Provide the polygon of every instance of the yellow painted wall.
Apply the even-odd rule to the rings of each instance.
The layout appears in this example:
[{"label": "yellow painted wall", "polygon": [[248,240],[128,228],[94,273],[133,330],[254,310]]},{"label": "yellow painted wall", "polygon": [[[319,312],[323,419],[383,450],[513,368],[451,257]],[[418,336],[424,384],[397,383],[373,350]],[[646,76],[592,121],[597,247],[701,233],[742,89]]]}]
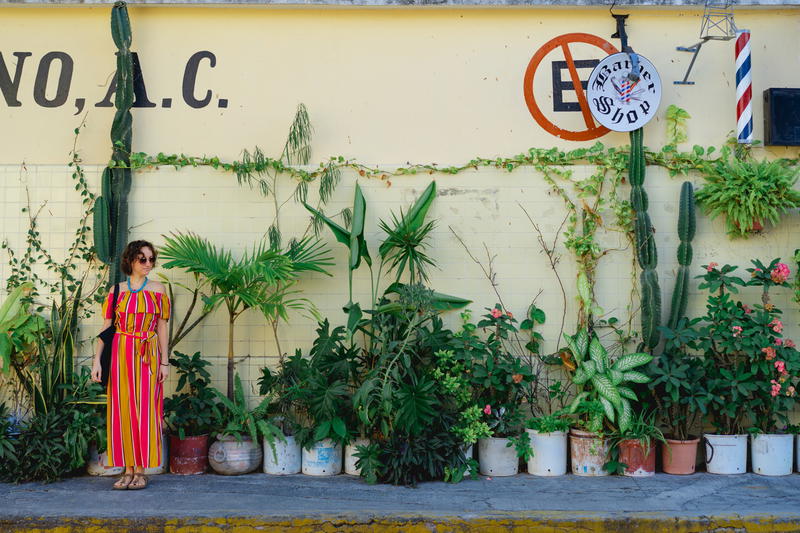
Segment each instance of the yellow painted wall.
[{"label": "yellow painted wall", "polygon": [[[461,164],[477,156],[511,156],[534,146],[567,149],[589,144],[563,141],[545,132],[531,118],[522,95],[522,77],[533,53],[549,39],[568,32],[588,32],[608,39],[615,28],[606,8],[498,9],[194,8],[130,7],[134,50],[140,54],[149,97],[159,107],[134,110],[134,151],[217,155],[230,160],[256,145],[277,157],[298,102],[307,104],[315,130],[313,165],[335,154],[391,169],[407,163]],[[87,119],[78,143],[93,187],[110,153],[108,135],[113,109],[92,107],[103,98],[115,67],[107,7],[43,8],[1,8],[5,28],[0,37],[0,51],[13,74],[13,51],[29,51],[18,92],[22,106],[10,108],[0,99],[3,132],[0,147],[0,234],[19,250],[28,224],[22,212],[28,189],[33,207],[47,201],[40,220],[42,235],[58,258],[71,240],[81,208],[65,163],[73,142],[72,130]],[[439,221],[430,250],[440,267],[431,278],[436,290],[472,298],[476,312],[498,300],[490,285],[451,232],[451,226],[481,260],[494,254],[499,290],[508,308],[519,316],[541,289],[537,303],[547,311],[546,350],[555,346],[563,303],[522,206],[541,224],[546,239],[552,240],[566,211],[535,170],[521,169],[511,174],[493,170],[469,171],[453,176],[395,177],[391,183],[360,179],[368,203],[367,238],[374,251],[382,238],[376,222],[411,202],[433,177],[441,191],[430,214]],[[629,35],[634,48],[653,62],[661,74],[664,94],[659,115],[645,128],[645,143],[654,148],[664,143],[664,109],[674,103],[690,112],[689,144],[720,145],[735,127],[733,42],[715,42],[703,47],[692,76],[696,86],[674,86],[671,81],[682,78],[691,56],[674,48],[696,42],[701,10],[630,9]],[[208,169],[162,170],[137,172],[130,198],[132,236],[162,242],[162,233],[189,229],[238,252],[263,236],[274,215],[273,202],[237,185],[233,176]],[[767,87],[800,87],[796,50],[800,10],[761,9],[737,10],[737,25],[752,30],[755,137],[762,138],[761,92]],[[796,212],[779,227],[746,241],[730,242],[721,223],[699,216],[694,265],[730,262],[744,267],[750,257],[789,259],[798,242]],[[665,303],[671,295],[675,266],[677,201],[681,180],[650,167],[646,183],[659,249],[659,273]],[[66,105],[47,110],[33,102],[32,89],[42,55],[61,50],[74,58],[74,73]],[[603,259],[596,295],[605,311],[625,319],[630,296],[631,254],[622,250]],[[244,317],[237,332],[236,355],[252,355],[239,366],[244,379],[251,380],[275,352],[272,334],[256,313]],[[301,286],[324,314],[338,321],[348,293],[344,248],[332,243],[337,260],[334,277],[310,276]],[[199,350],[214,361],[215,384],[224,386],[225,317],[219,312],[178,349]],[[204,49],[216,54],[216,68],[201,63],[196,93],[213,90],[212,106],[192,110],[181,100],[181,81],[187,58]],[[313,338],[313,322],[297,316],[280,331],[283,349],[307,348]],[[562,276],[569,286],[567,329],[574,325],[574,262],[559,243]],[[307,214],[289,202],[281,223],[286,237],[304,231]],[[328,211],[350,206],[356,174],[345,174]],[[536,95],[548,107],[551,96],[548,61],[537,82]],[[548,113],[563,125],[580,127],[580,113]],[[360,300],[368,301],[369,275],[362,269],[356,280]],[[608,145],[627,145],[626,134],[612,133],[598,140]],[[597,51],[576,46],[575,58],[601,57]],[[281,201],[291,194],[291,183],[284,179],[278,191]],[[81,336],[88,340],[98,327],[96,322],[86,323]],[[75,116],[75,98],[86,98],[85,111]],[[602,240],[609,247],[625,245],[613,234]],[[695,293],[690,308],[700,313],[704,301]],[[796,333],[797,312],[789,313],[789,333]],[[771,155],[796,157],[797,150],[777,149]],[[52,98],[58,69],[54,70],[46,97]],[[577,175],[589,176],[593,167],[574,167]],[[162,98],[173,98],[172,108],[161,108]],[[216,107],[219,97],[230,100],[227,108]],[[0,275],[4,280],[9,271],[4,257]],[[793,306],[782,296],[775,301],[786,308]]]}]

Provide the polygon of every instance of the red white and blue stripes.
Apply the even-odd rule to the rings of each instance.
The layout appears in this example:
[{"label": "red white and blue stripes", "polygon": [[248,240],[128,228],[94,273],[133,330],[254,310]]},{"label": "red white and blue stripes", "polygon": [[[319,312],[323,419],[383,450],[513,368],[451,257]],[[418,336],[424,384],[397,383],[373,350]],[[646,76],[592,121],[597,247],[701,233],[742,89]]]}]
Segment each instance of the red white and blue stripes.
[{"label": "red white and blue stripes", "polygon": [[737,120],[737,141],[741,144],[752,144],[753,138],[752,95],[750,30],[737,30],[737,35],[735,43],[736,75],[736,96],[737,102],[736,106]]}]

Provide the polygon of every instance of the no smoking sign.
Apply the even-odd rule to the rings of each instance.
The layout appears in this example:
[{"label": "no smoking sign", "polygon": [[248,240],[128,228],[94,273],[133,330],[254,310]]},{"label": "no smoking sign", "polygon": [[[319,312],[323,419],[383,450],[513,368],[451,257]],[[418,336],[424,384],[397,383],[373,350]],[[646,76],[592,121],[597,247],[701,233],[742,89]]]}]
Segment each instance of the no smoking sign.
[{"label": "no smoking sign", "polygon": [[[597,56],[602,57],[619,52],[612,44],[597,36],[584,33],[571,33],[556,37],[543,45],[534,55],[530,61],[525,73],[523,89],[526,104],[535,121],[546,131],[565,140],[582,141],[592,140],[608,133],[609,129],[602,125],[596,124],[587,98],[588,72],[582,77],[580,71],[596,67],[600,62]],[[534,87],[544,88],[546,82],[546,70],[551,71],[552,89],[552,104],[548,105],[541,103],[543,91],[538,91],[539,101]],[[598,49],[593,58],[573,57],[573,51],[586,50],[586,44]],[[568,129],[575,112],[579,112],[585,125],[585,129]]]}]

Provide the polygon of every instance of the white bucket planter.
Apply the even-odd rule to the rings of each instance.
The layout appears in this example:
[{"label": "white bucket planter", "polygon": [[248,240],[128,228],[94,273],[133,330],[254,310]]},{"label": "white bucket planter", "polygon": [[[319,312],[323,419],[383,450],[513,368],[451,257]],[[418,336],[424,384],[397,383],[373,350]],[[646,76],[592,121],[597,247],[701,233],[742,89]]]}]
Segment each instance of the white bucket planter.
[{"label": "white bucket planter", "polygon": [[146,468],[144,474],[149,476],[153,475],[157,475],[165,473],[168,469],[169,461],[169,437],[166,433],[162,433],[162,450],[161,461],[160,465],[156,467]]},{"label": "white bucket planter", "polygon": [[511,442],[506,438],[483,438],[478,440],[479,464],[479,471],[481,475],[492,476],[512,476],[518,474],[518,466],[519,460],[514,447],[507,445]]},{"label": "white bucket planter", "polygon": [[764,435],[751,435],[751,459],[753,473],[769,476],[784,476],[792,473],[793,460],[794,436],[790,434],[768,434]]},{"label": "white bucket planter", "polygon": [[306,475],[317,476],[330,476],[340,474],[342,470],[342,446],[334,443],[331,439],[325,439],[314,444],[310,450],[305,448],[302,449],[302,473]]},{"label": "white bucket planter", "polygon": [[103,452],[102,454],[98,454],[97,447],[94,443],[89,447],[89,459],[87,463],[87,474],[94,476],[112,476],[121,475],[125,469],[124,467],[110,467],[106,466],[108,463],[107,452]]},{"label": "white bucket planter", "polygon": [[747,454],[747,435],[726,435],[704,434],[704,443],[706,458],[706,466],[707,472],[715,474],[741,474],[746,472]]},{"label": "white bucket planter", "polygon": [[302,457],[301,446],[294,436],[284,436],[286,442],[275,439],[274,444],[275,450],[275,455],[269,443],[264,438],[263,447],[263,452],[264,462],[263,469],[264,473],[274,475],[287,475],[296,474],[301,472]]},{"label": "white bucket planter", "polygon": [[528,473],[532,475],[541,476],[560,476],[566,474],[567,464],[567,437],[566,432],[561,432],[541,433],[536,430],[527,429],[533,453],[532,457],[528,460],[527,465]]},{"label": "white bucket planter", "polygon": [[360,468],[355,467],[358,459],[355,455],[358,446],[365,446],[370,444],[370,440],[365,438],[358,438],[345,446],[344,467],[345,473],[349,475],[360,476]]}]

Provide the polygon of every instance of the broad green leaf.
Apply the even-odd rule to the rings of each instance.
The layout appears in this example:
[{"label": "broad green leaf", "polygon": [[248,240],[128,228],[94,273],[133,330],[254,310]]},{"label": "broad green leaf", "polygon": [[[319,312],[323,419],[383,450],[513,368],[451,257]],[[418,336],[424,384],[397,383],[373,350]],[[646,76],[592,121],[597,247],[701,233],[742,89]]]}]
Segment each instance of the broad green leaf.
[{"label": "broad green leaf", "polygon": [[637,383],[646,383],[650,382],[651,378],[644,374],[640,372],[636,371],[628,371],[623,373],[624,382],[625,381]]},{"label": "broad green leaf", "polygon": [[594,361],[590,360],[583,362],[580,366],[585,372],[587,376],[587,379],[591,379],[597,372],[597,366]]},{"label": "broad green leaf", "polygon": [[346,427],[344,421],[338,417],[333,419],[332,423],[332,427],[335,434],[342,438],[345,438],[347,433]]},{"label": "broad green leaf", "polygon": [[582,329],[576,334],[575,339],[576,347],[579,351],[582,360],[587,352],[589,344],[589,337],[587,329]]},{"label": "broad green leaf", "polygon": [[612,368],[609,372],[609,376],[613,385],[616,386],[620,384],[624,380],[624,376],[622,372],[618,370]]},{"label": "broad green leaf", "polygon": [[605,414],[609,421],[613,423],[615,419],[615,414],[613,405],[604,397],[599,397],[600,401],[603,407]]},{"label": "broad green leaf", "polygon": [[599,372],[605,372],[606,368],[607,352],[597,337],[594,335],[589,346],[589,353],[590,357],[595,363]]},{"label": "broad green leaf", "polygon": [[645,353],[634,353],[632,354],[624,355],[617,360],[612,367],[615,370],[621,371],[623,372],[649,363],[654,358],[650,355]]},{"label": "broad green leaf", "polygon": [[616,407],[620,404],[621,398],[617,389],[613,386],[611,382],[605,375],[599,373],[594,376],[591,379],[592,384],[601,396],[605,398],[613,404]]},{"label": "broad green leaf", "polygon": [[578,384],[576,385],[581,385],[585,383],[590,379],[585,370],[583,366],[581,366],[576,369],[575,373],[572,378],[573,383]]},{"label": "broad green leaf", "polygon": [[629,429],[631,425],[633,417],[632,409],[630,404],[627,399],[621,398],[621,407],[618,407],[619,418],[618,419],[618,428],[621,434]]},{"label": "broad green leaf", "polygon": [[632,389],[625,387],[616,387],[621,396],[630,400],[638,401],[638,397]]}]

